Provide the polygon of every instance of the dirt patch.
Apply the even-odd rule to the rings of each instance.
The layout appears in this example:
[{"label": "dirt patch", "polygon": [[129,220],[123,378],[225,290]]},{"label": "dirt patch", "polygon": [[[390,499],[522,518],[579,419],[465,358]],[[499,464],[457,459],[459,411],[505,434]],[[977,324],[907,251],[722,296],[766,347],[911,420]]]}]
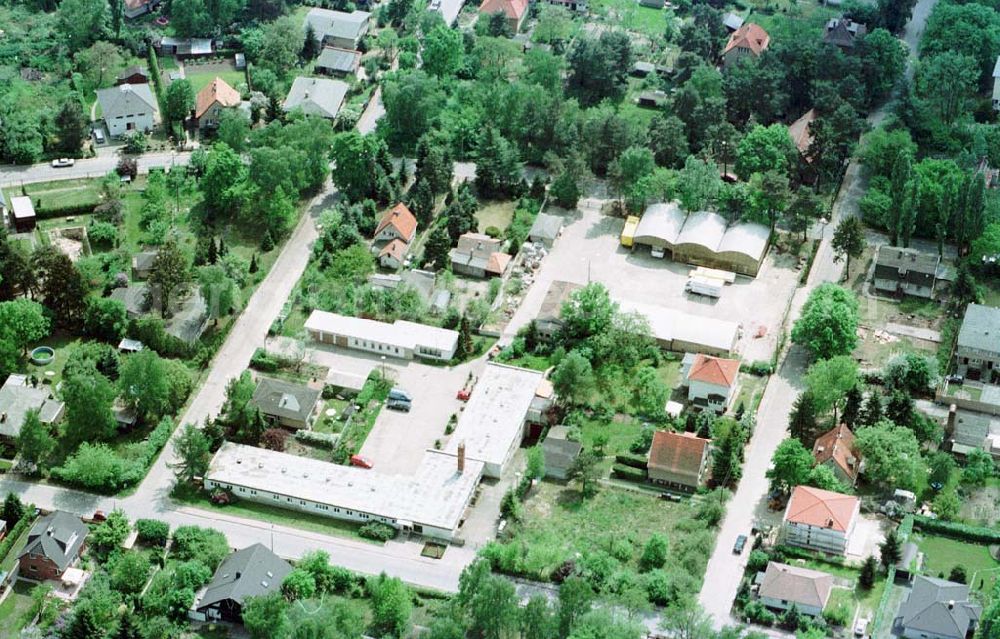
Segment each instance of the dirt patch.
[{"label": "dirt patch", "polygon": [[1000,522],[1000,484],[994,484],[976,490],[964,498],[961,510],[961,519],[975,523],[979,526],[991,527]]},{"label": "dirt patch", "polygon": [[477,220],[479,232],[484,232],[489,227],[495,227],[501,231],[506,230],[513,218],[515,207],[515,203],[511,201],[501,201],[499,202],[488,202],[476,212],[475,216]]}]

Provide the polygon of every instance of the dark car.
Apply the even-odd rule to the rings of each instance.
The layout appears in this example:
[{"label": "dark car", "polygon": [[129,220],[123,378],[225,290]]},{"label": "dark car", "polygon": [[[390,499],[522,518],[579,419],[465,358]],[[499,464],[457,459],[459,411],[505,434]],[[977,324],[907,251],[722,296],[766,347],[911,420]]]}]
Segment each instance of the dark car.
[{"label": "dark car", "polygon": [[733,548],[733,553],[736,555],[741,555],[745,547],[747,540],[747,536],[740,534],[737,538]]},{"label": "dark car", "polygon": [[960,375],[951,375],[947,377],[948,384],[960,385],[964,385],[964,377]]},{"label": "dark car", "polygon": [[388,399],[386,404],[387,408],[403,412],[409,412],[411,408],[411,402],[406,400],[392,399]]}]

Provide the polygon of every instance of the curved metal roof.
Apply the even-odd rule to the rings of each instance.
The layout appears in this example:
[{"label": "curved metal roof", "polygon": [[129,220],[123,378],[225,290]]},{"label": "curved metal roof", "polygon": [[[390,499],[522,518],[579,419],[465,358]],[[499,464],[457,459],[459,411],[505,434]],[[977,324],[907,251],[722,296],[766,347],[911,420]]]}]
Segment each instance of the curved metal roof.
[{"label": "curved metal roof", "polygon": [[690,214],[677,239],[677,245],[690,244],[701,246],[712,252],[716,252],[726,231],[727,221],[719,214],[706,211],[701,211]]},{"label": "curved metal roof", "polygon": [[727,229],[720,242],[717,249],[717,253],[735,253],[744,255],[758,261],[762,259],[770,237],[770,231],[767,226],[754,223],[737,223]]},{"label": "curved metal roof", "polygon": [[639,222],[634,235],[634,242],[642,244],[654,244],[666,246],[672,246],[677,243],[678,237],[685,222],[685,215],[680,209],[676,201],[667,203],[654,203],[647,208]]}]

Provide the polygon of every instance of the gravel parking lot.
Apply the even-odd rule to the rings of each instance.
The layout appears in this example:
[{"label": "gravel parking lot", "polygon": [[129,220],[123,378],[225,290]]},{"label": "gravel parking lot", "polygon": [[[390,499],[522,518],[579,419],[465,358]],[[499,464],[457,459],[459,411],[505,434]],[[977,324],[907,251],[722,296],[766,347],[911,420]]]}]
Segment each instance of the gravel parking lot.
[{"label": "gravel parking lot", "polygon": [[[409,392],[413,399],[411,411],[407,413],[383,408],[372,430],[361,449],[360,454],[370,459],[376,468],[392,468],[392,472],[407,475],[415,472],[426,449],[433,448],[435,440],[446,441],[445,428],[451,415],[459,412],[463,402],[456,399],[456,392],[465,385],[471,371],[477,375],[482,371],[484,360],[477,360],[455,367],[433,366],[413,361],[389,358],[384,363],[387,376],[398,386]],[[360,373],[374,366],[381,370],[383,363],[379,356],[322,345],[310,344],[306,355],[311,362],[345,372]]]},{"label": "gravel parking lot", "polygon": [[[689,314],[728,319],[742,324],[743,336],[737,347],[744,360],[769,360],[776,346],[779,327],[787,304],[796,287],[799,274],[788,259],[769,252],[757,278],[737,277],[735,284],[726,286],[719,300],[686,293],[684,287],[692,266],[652,257],[647,247],[637,247],[632,251],[620,246],[619,239],[625,220],[601,214],[603,199],[582,199],[578,211],[569,214],[562,234],[535,274],[535,281],[504,333],[505,342],[536,316],[549,285],[555,279],[585,284],[589,281],[602,282],[616,298],[675,308]],[[760,326],[767,332],[761,339],[755,337]]]}]

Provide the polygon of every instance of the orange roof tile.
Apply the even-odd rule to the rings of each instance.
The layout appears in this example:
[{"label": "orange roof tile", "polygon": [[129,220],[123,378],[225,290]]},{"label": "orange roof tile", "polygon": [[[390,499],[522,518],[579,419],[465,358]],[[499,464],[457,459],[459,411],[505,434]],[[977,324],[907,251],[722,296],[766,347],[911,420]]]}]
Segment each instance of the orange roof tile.
[{"label": "orange roof tile", "polygon": [[217,102],[223,107],[235,107],[240,105],[241,101],[241,97],[238,91],[237,91],[219,77],[217,77],[200,90],[196,97],[196,107],[195,114],[196,118],[201,118],[212,105]]},{"label": "orange roof tile", "polygon": [[509,254],[499,252],[495,252],[490,255],[486,271],[490,273],[494,273],[499,275],[503,274],[512,258]]},{"label": "orange roof tile", "polygon": [[858,503],[859,498],[834,492],[806,486],[797,486],[793,491],[786,510],[785,517],[786,522],[794,523],[829,529],[840,532],[847,532],[850,528]]},{"label": "orange roof tile", "polygon": [[508,19],[520,21],[524,15],[528,7],[528,0],[484,0],[479,8],[479,12],[485,14],[494,14],[502,11]]},{"label": "orange roof tile", "polygon": [[761,27],[754,23],[746,23],[732,33],[723,52],[723,55],[735,48],[744,48],[748,49],[755,55],[759,55],[768,47],[770,38],[767,32]]},{"label": "orange roof tile", "polygon": [[853,480],[857,479],[861,460],[854,450],[854,443],[855,437],[850,429],[846,425],[841,424],[817,438],[814,444],[813,454],[817,464],[824,464],[831,460],[847,475]]},{"label": "orange roof tile", "polygon": [[403,262],[408,251],[408,243],[402,240],[397,238],[386,244],[379,253],[379,258],[386,256],[391,256],[399,262]]},{"label": "orange roof tile", "polygon": [[730,387],[734,384],[738,374],[740,365],[740,360],[726,359],[699,354],[695,357],[688,374],[688,379],[723,386]]},{"label": "orange roof tile", "polygon": [[691,433],[677,433],[669,431],[655,431],[646,468],[690,476],[696,479],[701,469],[705,452],[710,442],[706,439],[698,437]]},{"label": "orange roof tile", "polygon": [[411,240],[416,229],[417,225],[417,220],[405,204],[399,203],[392,209],[385,214],[378,225],[375,231],[376,236],[389,225],[393,226],[402,238],[407,241]]},{"label": "orange roof tile", "polygon": [[813,140],[813,136],[811,131],[810,126],[817,116],[815,109],[811,109],[790,125],[788,128],[789,133],[794,143],[801,154],[806,157]]}]

